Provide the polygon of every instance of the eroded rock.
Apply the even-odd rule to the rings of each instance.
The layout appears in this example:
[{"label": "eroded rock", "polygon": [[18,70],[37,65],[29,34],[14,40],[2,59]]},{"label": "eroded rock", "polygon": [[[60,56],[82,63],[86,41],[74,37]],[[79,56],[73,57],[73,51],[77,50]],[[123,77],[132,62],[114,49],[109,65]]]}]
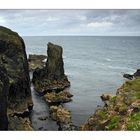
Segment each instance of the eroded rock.
[{"label": "eroded rock", "polygon": [[7,74],[7,73],[4,67],[0,66],[0,130],[6,130],[8,129],[8,125],[7,112],[7,99],[9,91],[9,80]]},{"label": "eroded rock", "polygon": [[[13,118],[9,115],[12,113],[19,112],[23,112],[27,110],[32,108],[33,104],[31,96],[30,83],[29,72],[28,67],[28,63],[26,54],[25,49],[25,45],[23,39],[15,32],[14,32],[7,28],[0,26],[0,63],[5,69],[7,73],[7,77],[9,81],[8,98],[7,102],[8,104],[8,110],[7,112],[9,124],[11,123],[15,123],[14,118],[13,116]],[[10,125],[8,127],[10,130]],[[27,121],[25,121],[24,126],[26,122]],[[21,126],[23,129],[23,130],[25,129]],[[5,94],[7,94],[6,91]],[[23,123],[20,124],[23,125]],[[6,87],[6,82],[5,85]],[[14,122],[11,121],[13,120]],[[18,131],[18,126],[17,129]]]},{"label": "eroded rock", "polygon": [[36,69],[33,74],[33,78],[32,80],[34,84],[35,90],[41,93],[43,92],[52,91],[56,91],[58,92],[64,90],[65,88],[70,86],[70,82],[69,82],[67,77],[64,73],[64,65],[62,56],[63,50],[61,46],[55,45],[51,43],[48,43],[47,58],[46,67],[45,67],[42,69]]},{"label": "eroded rock", "polygon": [[60,105],[58,106],[51,106],[50,109],[50,114],[53,120],[54,118],[54,120],[59,122],[62,123],[67,124],[71,122],[71,116],[70,111],[69,111],[62,106]]},{"label": "eroded rock", "polygon": [[29,64],[29,71],[33,71],[38,68],[41,69],[45,66],[47,58],[47,56],[43,55],[29,54],[28,62]]},{"label": "eroded rock", "polygon": [[51,104],[55,104],[66,103],[72,101],[71,97],[74,96],[67,91],[63,91],[56,93],[54,92],[48,93],[44,95],[44,99],[47,103]]}]

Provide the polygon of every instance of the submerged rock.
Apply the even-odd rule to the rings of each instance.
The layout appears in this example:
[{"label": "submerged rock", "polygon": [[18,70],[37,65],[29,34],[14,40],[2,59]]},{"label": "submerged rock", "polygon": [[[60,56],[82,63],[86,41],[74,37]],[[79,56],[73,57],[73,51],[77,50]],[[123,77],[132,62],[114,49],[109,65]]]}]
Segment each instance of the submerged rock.
[{"label": "submerged rock", "polygon": [[48,116],[42,116],[38,118],[39,120],[43,121],[48,119]]},{"label": "submerged rock", "polygon": [[27,109],[29,108],[31,109],[33,105],[31,96],[30,83],[29,72],[28,67],[28,63],[26,54],[25,49],[25,45],[23,39],[15,32],[14,32],[7,28],[0,26],[0,63],[5,69],[7,73],[7,77],[9,81],[8,100],[7,99],[8,105],[8,110],[7,112],[8,116],[8,120],[10,123],[13,119],[8,115],[14,112],[23,112]]},{"label": "submerged rock", "polygon": [[8,125],[7,112],[7,98],[9,91],[9,81],[6,70],[5,71],[4,67],[0,66],[0,130],[6,130],[8,129]]},{"label": "submerged rock", "polygon": [[47,103],[52,104],[57,104],[64,103],[72,101],[71,97],[74,96],[67,91],[63,91],[56,93],[54,92],[48,93],[44,95],[44,99]]},{"label": "submerged rock", "polygon": [[36,69],[33,74],[33,78],[32,80],[34,84],[35,90],[41,93],[49,91],[57,91],[57,92],[65,89],[65,88],[70,86],[70,82],[68,81],[67,77],[64,73],[64,65],[62,56],[63,50],[61,46],[55,45],[51,43],[48,43],[48,48],[47,53],[48,57],[47,58],[46,67],[45,67],[41,69]]},{"label": "submerged rock", "polygon": [[28,62],[29,64],[29,71],[33,71],[38,68],[40,69],[44,67],[46,63],[47,56],[43,55],[29,54]]}]

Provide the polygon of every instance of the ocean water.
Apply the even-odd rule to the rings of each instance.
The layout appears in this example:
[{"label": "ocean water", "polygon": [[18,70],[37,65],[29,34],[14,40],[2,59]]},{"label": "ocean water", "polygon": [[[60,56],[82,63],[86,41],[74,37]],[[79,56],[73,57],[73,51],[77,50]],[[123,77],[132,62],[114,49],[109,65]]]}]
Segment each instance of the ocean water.
[{"label": "ocean water", "polygon": [[[136,71],[136,69],[140,68],[140,37],[105,37],[83,36],[37,36],[35,37],[23,37],[26,45],[27,54],[45,54],[46,56],[47,50],[47,43],[50,42],[57,44],[63,47],[63,53],[65,72],[69,79],[71,83],[70,91],[74,96],[72,102],[65,104],[66,108],[70,110],[72,114],[72,119],[74,124],[78,125],[82,124],[88,119],[89,115],[93,114],[98,105],[104,105],[100,98],[101,95],[105,93],[115,95],[117,88],[121,86],[125,79],[122,77],[123,73],[132,73]],[[37,104],[39,110],[43,108]]]}]

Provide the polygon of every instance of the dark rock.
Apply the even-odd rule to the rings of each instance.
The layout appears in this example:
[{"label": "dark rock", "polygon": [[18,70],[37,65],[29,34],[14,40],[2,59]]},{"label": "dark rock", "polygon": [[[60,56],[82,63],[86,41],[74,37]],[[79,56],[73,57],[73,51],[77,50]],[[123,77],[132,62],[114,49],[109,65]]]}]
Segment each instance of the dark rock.
[{"label": "dark rock", "polygon": [[6,130],[8,129],[8,125],[7,112],[7,98],[9,90],[9,81],[6,73],[7,73],[5,69],[1,66],[0,67],[0,130]]},{"label": "dark rock", "polygon": [[7,72],[7,76],[9,80],[9,84],[8,99],[8,113],[7,111],[8,116],[8,120],[12,125],[12,119],[15,123],[15,121],[8,115],[11,114],[14,112],[22,112],[26,111],[26,109],[30,108],[31,110],[31,106],[33,106],[31,95],[30,84],[29,72],[28,67],[28,63],[26,54],[25,49],[25,45],[23,39],[15,32],[14,32],[7,28],[0,26],[0,64],[5,68]]},{"label": "dark rock", "polygon": [[39,120],[43,121],[48,119],[48,116],[42,116],[38,118]]},{"label": "dark rock", "polygon": [[133,75],[129,74],[124,74],[123,77],[128,79],[131,80],[134,78],[140,77],[140,69],[137,69],[137,70]]},{"label": "dark rock", "polygon": [[[29,103],[32,103],[31,96],[30,85],[30,81],[28,67],[28,63],[26,54],[25,49],[25,45],[23,39],[16,33],[6,28],[0,27],[0,48],[2,48],[0,52],[0,64],[1,62],[7,71],[7,73],[9,80],[10,84],[8,98],[8,102],[9,106],[15,110],[16,109],[21,110],[24,108],[26,109]],[[16,108],[15,107],[16,105]]]},{"label": "dark rock", "polygon": [[38,130],[43,130],[44,128],[43,127],[39,127]]},{"label": "dark rock", "polygon": [[138,70],[134,73],[134,77],[139,77],[140,75],[140,69],[136,69]]},{"label": "dark rock", "polygon": [[55,91],[57,92],[65,89],[65,88],[70,86],[70,82],[68,81],[67,77],[64,73],[64,65],[62,56],[63,50],[61,46],[55,45],[51,43],[48,43],[48,48],[47,52],[48,56],[46,64],[46,67],[45,67],[41,69],[36,69],[33,74],[33,80],[32,80],[34,84],[35,90],[41,93],[44,92],[49,91]]},{"label": "dark rock", "polygon": [[123,74],[123,77],[128,79],[131,80],[133,79],[133,75],[127,74]]},{"label": "dark rock", "polygon": [[30,113],[29,111],[26,111],[22,112],[16,112],[10,115],[13,117],[15,116],[23,118],[29,117]]},{"label": "dark rock", "polygon": [[29,71],[33,71],[38,68],[40,68],[40,69],[44,67],[46,63],[47,56],[43,55],[40,55],[30,54],[28,59],[29,67]]},{"label": "dark rock", "polygon": [[48,79],[52,80],[56,80],[61,79],[64,75],[64,67],[63,60],[62,56],[63,50],[61,46],[55,45],[51,43],[48,43],[48,51],[47,49],[48,58],[46,63],[47,77]]},{"label": "dark rock", "polygon": [[58,127],[59,126],[58,130],[61,131],[78,131],[79,129],[79,127],[75,125],[74,125],[71,123],[66,124],[58,122],[57,123]]},{"label": "dark rock", "polygon": [[110,95],[106,95],[104,94],[100,96],[102,100],[102,101],[106,101],[111,99],[113,97]]}]

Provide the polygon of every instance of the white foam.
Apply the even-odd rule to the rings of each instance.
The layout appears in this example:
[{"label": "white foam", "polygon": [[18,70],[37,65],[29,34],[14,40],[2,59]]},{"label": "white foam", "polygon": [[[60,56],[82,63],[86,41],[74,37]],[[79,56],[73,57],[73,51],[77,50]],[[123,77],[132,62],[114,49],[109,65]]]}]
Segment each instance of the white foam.
[{"label": "white foam", "polygon": [[43,61],[42,59],[42,62],[46,62],[47,60],[48,59],[44,59]]},{"label": "white foam", "polygon": [[113,61],[109,58],[106,58],[107,61]]}]

